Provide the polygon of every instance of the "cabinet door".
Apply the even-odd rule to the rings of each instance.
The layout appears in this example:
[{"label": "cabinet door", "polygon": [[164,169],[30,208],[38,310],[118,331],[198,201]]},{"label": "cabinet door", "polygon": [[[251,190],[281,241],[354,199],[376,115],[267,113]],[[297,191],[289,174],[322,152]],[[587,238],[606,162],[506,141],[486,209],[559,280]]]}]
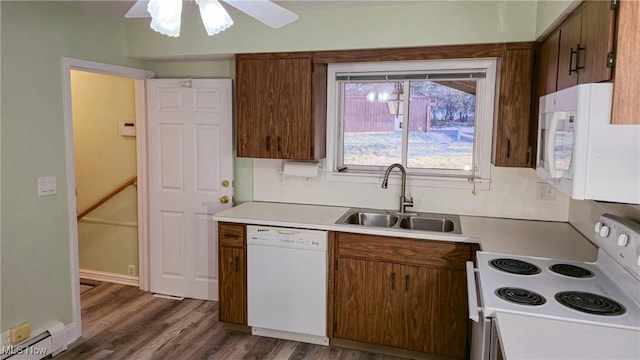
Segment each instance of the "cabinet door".
[{"label": "cabinet door", "polygon": [[437,270],[438,288],[434,306],[435,312],[433,315],[432,322],[438,325],[432,333],[437,340],[435,349],[433,353],[439,355],[461,359],[465,357],[467,347],[468,319],[466,273],[462,270]]},{"label": "cabinet door", "polygon": [[236,62],[236,105],[237,119],[236,123],[237,139],[237,156],[242,157],[276,158],[275,140],[273,131],[275,111],[279,94],[275,92],[272,81],[277,78],[278,65],[277,61],[259,60],[244,60]]},{"label": "cabinet door", "polygon": [[221,247],[220,249],[219,300],[219,321],[247,325],[246,314],[246,280],[245,252],[243,248],[227,247]]},{"label": "cabinet door", "polygon": [[466,279],[464,271],[458,271],[411,266],[402,266],[401,272],[404,309],[403,322],[403,333],[405,337],[402,347],[413,350],[447,357],[461,359],[465,357],[467,333]]},{"label": "cabinet door", "polygon": [[561,90],[578,84],[578,75],[576,67],[576,56],[580,42],[581,22],[582,17],[579,10],[565,21],[560,28],[560,37],[559,56],[558,71],[557,90]]},{"label": "cabinet door", "polygon": [[638,39],[640,36],[640,2],[631,0],[627,1],[621,1],[619,5],[618,30],[615,70],[612,124],[640,124],[640,102],[637,98],[640,91],[640,73],[637,62],[640,57],[640,43]]},{"label": "cabinet door", "polygon": [[367,326],[368,318],[368,303],[372,300],[367,298],[368,293],[367,268],[367,261],[341,258],[338,261],[338,269],[335,280],[335,314],[334,335],[340,338],[361,341],[371,342],[373,338],[372,329]]},{"label": "cabinet door", "polygon": [[542,44],[539,52],[540,64],[538,81],[538,88],[537,95],[540,96],[555,92],[557,88],[558,68],[560,37],[560,31],[556,31],[545,40]]},{"label": "cabinet door", "polygon": [[[582,17],[581,21],[582,23],[580,39],[580,46],[585,49],[580,52],[578,62],[579,71],[578,74],[578,81],[580,84],[606,81],[611,79],[611,69],[607,65],[608,52],[613,51],[615,18],[615,11],[611,9],[610,1],[586,1],[581,9]],[[640,19],[635,19],[636,23]]]},{"label": "cabinet door", "polygon": [[277,94],[276,111],[275,119],[277,120],[274,133],[276,144],[277,158],[286,159],[312,159],[311,146],[313,133],[312,128],[311,90],[312,86],[312,59],[279,59],[277,67],[278,79],[273,79],[274,89],[274,94]]},{"label": "cabinet door", "polygon": [[512,167],[529,167],[532,156],[532,149],[529,144],[529,131],[531,115],[531,105],[533,86],[533,49],[506,49],[501,62],[501,71],[498,110],[498,119],[494,129],[494,134],[492,158],[492,162],[495,166]]},{"label": "cabinet door", "polygon": [[400,270],[399,266],[388,263],[353,259],[339,258],[336,282],[336,306],[335,315],[336,319],[335,336],[341,338],[377,344],[399,347],[403,346],[403,335],[401,327],[402,294],[400,290],[402,285]]},{"label": "cabinet door", "polygon": [[367,269],[368,291],[367,298],[370,299],[367,317],[368,321],[367,325],[371,330],[371,343],[397,347],[402,347],[403,345],[405,334],[402,330],[402,315],[404,311],[403,307],[402,280],[401,266],[388,263],[371,261],[367,263]]},{"label": "cabinet door", "polygon": [[403,333],[406,334],[403,344],[403,348],[434,354],[438,343],[441,339],[437,338],[436,331],[439,325],[449,326],[446,324],[435,324],[433,317],[438,310],[436,307],[437,303],[437,295],[438,285],[437,270],[425,267],[407,266],[403,266],[401,275],[402,279],[402,290],[404,297],[403,301],[405,310],[403,318]]}]

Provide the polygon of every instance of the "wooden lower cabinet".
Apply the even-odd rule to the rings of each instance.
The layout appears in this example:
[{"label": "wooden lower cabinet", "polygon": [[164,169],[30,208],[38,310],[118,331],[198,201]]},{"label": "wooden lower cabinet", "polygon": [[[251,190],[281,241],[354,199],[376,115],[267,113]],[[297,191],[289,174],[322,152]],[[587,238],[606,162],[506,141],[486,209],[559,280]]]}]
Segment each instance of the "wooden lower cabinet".
[{"label": "wooden lower cabinet", "polygon": [[245,325],[247,324],[246,281],[246,241],[244,241],[244,225],[220,223],[218,228],[219,250],[219,320],[223,322]]},{"label": "wooden lower cabinet", "polygon": [[[459,268],[410,265],[379,260],[380,255],[385,253],[394,259],[400,251],[410,262],[412,257],[419,258],[421,253],[414,251],[422,247],[427,252],[431,241],[388,238],[394,244],[392,249],[380,249],[380,253],[372,255],[378,259],[366,259],[367,254],[362,252],[362,258],[340,257],[340,235],[338,243],[337,270],[335,276],[335,337],[340,338],[407,349],[452,358],[465,358],[467,351],[467,332],[466,280],[463,261],[455,265]],[[467,259],[471,256],[471,246],[466,244],[449,244]],[[404,253],[402,243],[408,244]],[[376,241],[385,238],[373,236]],[[360,240],[365,235],[359,235]]]}]

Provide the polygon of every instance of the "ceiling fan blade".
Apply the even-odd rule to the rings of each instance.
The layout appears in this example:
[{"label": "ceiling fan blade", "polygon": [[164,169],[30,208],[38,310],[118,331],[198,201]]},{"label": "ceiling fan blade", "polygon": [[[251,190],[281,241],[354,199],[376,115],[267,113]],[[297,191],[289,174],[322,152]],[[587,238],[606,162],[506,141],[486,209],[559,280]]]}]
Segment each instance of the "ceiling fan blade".
[{"label": "ceiling fan blade", "polygon": [[125,15],[125,18],[146,18],[150,17],[150,15],[147,9],[148,5],[148,1],[146,0],[138,0],[129,10]]},{"label": "ceiling fan blade", "polygon": [[283,7],[268,0],[222,0],[225,2],[261,22],[272,28],[279,28],[297,20],[298,19],[298,15]]}]

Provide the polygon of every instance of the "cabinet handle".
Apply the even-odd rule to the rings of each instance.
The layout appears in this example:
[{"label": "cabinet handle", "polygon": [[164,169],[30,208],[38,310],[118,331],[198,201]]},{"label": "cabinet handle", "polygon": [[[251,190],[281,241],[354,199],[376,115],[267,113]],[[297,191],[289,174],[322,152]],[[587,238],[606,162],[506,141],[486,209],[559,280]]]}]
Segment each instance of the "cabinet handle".
[{"label": "cabinet handle", "polygon": [[276,147],[278,152],[282,151],[281,150],[281,145],[280,136],[277,136],[276,141]]},{"label": "cabinet handle", "polygon": [[[577,73],[579,69],[583,69],[585,67],[579,65],[580,63],[580,51],[582,51],[586,49],[578,44],[576,45],[576,49],[575,51],[573,47],[570,49],[569,70],[569,74],[570,76],[573,72]],[[576,68],[572,67],[573,62],[573,58],[574,54],[576,59],[575,63],[575,67]]]},{"label": "cabinet handle", "polygon": [[266,150],[269,151],[270,151],[271,144],[270,141],[270,136],[267,135],[266,138]]},{"label": "cabinet handle", "polygon": [[405,291],[406,293],[409,289],[409,275],[406,275],[405,278]]},{"label": "cabinet handle", "polygon": [[392,273],[391,276],[391,289],[395,289],[395,273]]},{"label": "cabinet handle", "polygon": [[577,69],[575,69],[571,66],[573,65],[573,60],[574,54],[577,54],[577,51],[574,51],[573,46],[571,49],[570,47],[570,51],[569,68],[569,74],[570,76],[573,72],[577,72]]},{"label": "cabinet handle", "polygon": [[238,272],[239,272],[239,259],[236,255],[235,260],[235,271]]},{"label": "cabinet handle", "polygon": [[508,159],[510,158],[511,148],[511,144],[510,139],[507,139],[507,155],[506,155]]},{"label": "cabinet handle", "polygon": [[584,69],[584,66],[581,66],[580,63],[580,51],[584,51],[585,49],[585,48],[580,46],[580,44],[577,44],[576,59],[576,73],[577,71],[577,70]]}]

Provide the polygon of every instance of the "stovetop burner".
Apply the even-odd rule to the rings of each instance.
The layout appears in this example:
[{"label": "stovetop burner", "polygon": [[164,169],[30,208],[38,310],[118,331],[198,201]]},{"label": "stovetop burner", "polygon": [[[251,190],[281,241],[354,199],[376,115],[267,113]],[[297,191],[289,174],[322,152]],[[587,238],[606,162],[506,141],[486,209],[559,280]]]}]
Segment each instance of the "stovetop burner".
[{"label": "stovetop burner", "polygon": [[542,305],[546,303],[546,299],[541,295],[535,292],[526,289],[511,287],[501,287],[503,288],[498,288],[495,292],[496,295],[504,300],[523,305],[527,305],[532,306]]},{"label": "stovetop burner", "polygon": [[555,294],[555,299],[561,304],[570,308],[583,312],[596,315],[614,316],[624,314],[626,311],[625,307],[617,302],[601,295],[586,292],[574,291],[566,291]]},{"label": "stovetop burner", "polygon": [[549,267],[552,272],[566,276],[577,278],[590,278],[594,276],[593,272],[589,270],[579,266],[569,264],[559,263],[560,264],[555,264]]},{"label": "stovetop burner", "polygon": [[490,266],[496,269],[506,272],[514,274],[523,275],[532,275],[537,274],[541,272],[540,268],[533,264],[520,260],[508,258],[497,258],[499,259],[494,259],[489,262]]}]

